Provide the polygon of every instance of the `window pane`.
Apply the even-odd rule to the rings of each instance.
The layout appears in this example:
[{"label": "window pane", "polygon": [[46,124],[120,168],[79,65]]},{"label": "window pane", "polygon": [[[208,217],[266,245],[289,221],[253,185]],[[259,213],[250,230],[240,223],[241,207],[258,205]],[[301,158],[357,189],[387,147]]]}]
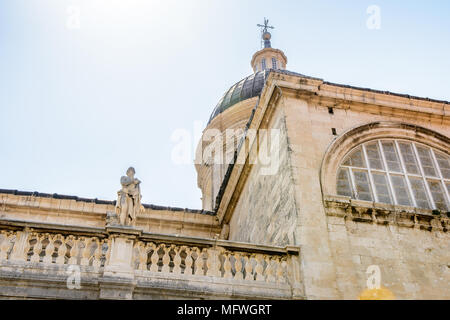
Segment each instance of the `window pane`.
[{"label": "window pane", "polygon": [[366,145],[366,150],[369,163],[371,168],[374,169],[378,169],[382,170],[383,166],[380,153],[378,147],[378,143],[374,142],[376,143],[370,143]]},{"label": "window pane", "polygon": [[409,177],[410,182],[416,202],[418,206],[418,207],[426,209],[431,209],[427,196],[424,183],[422,178],[414,177]]},{"label": "window pane", "polygon": [[349,156],[343,164],[343,165],[357,167],[362,168],[366,168],[365,162],[363,158],[362,151],[361,147],[359,147]]},{"label": "window pane", "polygon": [[387,177],[385,173],[372,172],[372,175],[378,199],[379,202],[384,203],[392,203],[391,197],[390,195]]},{"label": "window pane", "polygon": [[435,152],[436,159],[439,165],[442,175],[444,179],[450,179],[450,158],[444,155],[437,152]]},{"label": "window pane", "polygon": [[383,141],[382,144],[383,149],[388,168],[390,171],[401,172],[402,172],[401,165],[393,142],[389,141]]},{"label": "window pane", "polygon": [[352,193],[350,183],[350,179],[348,169],[344,168],[343,168],[339,170],[337,181],[337,191],[338,195],[349,196],[347,197],[352,197]]},{"label": "window pane", "polygon": [[416,158],[413,151],[412,146],[410,143],[400,142],[399,145],[401,152],[403,160],[404,161],[407,173],[414,174],[419,174],[419,170],[417,165]]},{"label": "window pane", "polygon": [[447,210],[447,206],[446,205],[444,192],[440,181],[428,180],[427,181],[437,209],[445,211]]},{"label": "window pane", "polygon": [[398,204],[410,206],[411,204],[410,198],[408,192],[405,181],[405,178],[402,176],[392,175],[391,178],[394,190],[397,200]]},{"label": "window pane", "polygon": [[430,152],[431,151],[427,148],[422,147],[417,145],[417,149],[419,156],[425,175],[428,176],[437,177],[436,171],[433,164]]},{"label": "window pane", "polygon": [[356,186],[356,190],[358,199],[363,200],[372,201],[372,197],[370,188],[369,184],[368,173],[365,171],[353,171]]}]

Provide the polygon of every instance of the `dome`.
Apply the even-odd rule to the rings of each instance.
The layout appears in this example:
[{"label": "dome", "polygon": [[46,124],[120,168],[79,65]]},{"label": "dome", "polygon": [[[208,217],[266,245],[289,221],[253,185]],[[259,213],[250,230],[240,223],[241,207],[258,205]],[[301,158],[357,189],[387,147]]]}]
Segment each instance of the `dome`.
[{"label": "dome", "polygon": [[265,81],[269,73],[269,70],[263,70],[255,73],[243,79],[232,86],[222,97],[214,109],[209,119],[208,124],[219,114],[241,101],[255,97],[260,95],[265,83]]}]

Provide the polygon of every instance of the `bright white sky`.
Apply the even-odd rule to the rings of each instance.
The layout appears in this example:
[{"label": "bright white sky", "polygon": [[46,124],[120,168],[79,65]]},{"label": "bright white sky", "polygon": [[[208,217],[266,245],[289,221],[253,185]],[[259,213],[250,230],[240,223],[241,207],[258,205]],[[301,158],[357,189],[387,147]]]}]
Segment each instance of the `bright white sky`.
[{"label": "bright white sky", "polygon": [[[114,200],[120,187],[119,179],[130,165],[135,167],[137,176],[142,182],[143,203],[200,209],[201,204],[194,166],[190,164],[181,165],[173,163],[171,155],[174,144],[170,137],[176,129],[185,129],[194,134],[194,123],[201,120],[205,125],[217,101],[231,85],[251,73],[250,58],[260,47],[258,24],[267,16],[276,28],[272,33],[272,46],[283,50],[289,58],[287,69],[334,82],[446,100],[450,100],[450,34],[450,1],[241,1],[197,1],[29,0],[6,0],[0,2],[0,188],[73,195],[84,197]],[[381,9],[381,30],[371,30],[366,27],[367,8],[374,3]],[[71,18],[80,10],[79,29]]]}]

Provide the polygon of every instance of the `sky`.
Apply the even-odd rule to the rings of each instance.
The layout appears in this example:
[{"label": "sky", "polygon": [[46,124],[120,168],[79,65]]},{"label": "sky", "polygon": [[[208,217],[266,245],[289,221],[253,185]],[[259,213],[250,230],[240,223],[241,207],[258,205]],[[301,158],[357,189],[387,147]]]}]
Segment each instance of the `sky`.
[{"label": "sky", "polygon": [[182,131],[191,135],[193,160],[197,128],[204,128],[214,107],[225,91],[236,82],[252,73],[250,62],[253,53],[260,49],[260,31],[256,25],[266,17],[275,28],[272,32],[272,47],[283,50],[289,59],[286,69],[332,82],[450,101],[450,1],[351,1],[185,0],[126,0],[1,0],[0,8],[0,188],[63,194],[115,201],[120,185],[120,178],[129,166],[133,166],[140,181],[143,203],[195,209],[202,208],[194,165],[188,162],[181,164],[173,160],[174,147],[178,144],[173,133]]}]

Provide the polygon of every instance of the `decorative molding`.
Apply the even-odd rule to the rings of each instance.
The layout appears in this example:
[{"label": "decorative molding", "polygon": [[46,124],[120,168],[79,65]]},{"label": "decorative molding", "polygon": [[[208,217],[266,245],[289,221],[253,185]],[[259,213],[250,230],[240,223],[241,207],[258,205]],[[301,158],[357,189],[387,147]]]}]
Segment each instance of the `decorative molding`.
[{"label": "decorative molding", "polygon": [[352,199],[348,197],[333,195],[324,195],[324,201],[325,211],[328,216],[332,216],[350,220],[355,222],[366,223],[370,223],[384,225],[395,225],[399,227],[412,228],[429,231],[435,231],[446,232],[450,231],[450,218],[446,212],[440,212],[439,215],[433,214],[433,210],[427,210],[418,208],[377,203]]}]

